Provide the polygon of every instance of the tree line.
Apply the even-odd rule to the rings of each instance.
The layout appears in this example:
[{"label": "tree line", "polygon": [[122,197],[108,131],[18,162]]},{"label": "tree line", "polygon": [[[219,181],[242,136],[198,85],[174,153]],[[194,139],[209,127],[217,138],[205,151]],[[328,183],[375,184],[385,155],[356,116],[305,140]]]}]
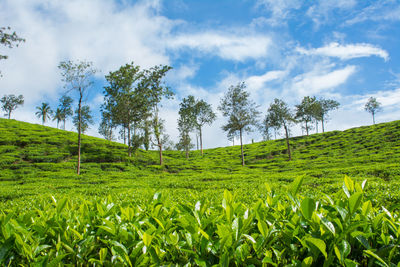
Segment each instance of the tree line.
[{"label": "tree line", "polygon": [[[147,150],[152,146],[158,148],[159,154],[159,164],[163,165],[163,150],[166,146],[170,149],[184,150],[188,159],[190,150],[194,147],[190,134],[195,132],[196,140],[200,140],[200,151],[203,156],[203,126],[212,124],[217,117],[210,104],[201,99],[197,99],[190,95],[183,99],[180,105],[178,122],[179,140],[174,146],[165,131],[165,122],[160,116],[161,100],[173,98],[173,91],[164,83],[163,79],[171,67],[166,65],[155,66],[148,69],[141,69],[132,62],[125,65],[105,76],[108,85],[104,87],[104,102],[101,106],[101,120],[98,132],[108,140],[112,141],[117,130],[128,148],[128,156],[132,157],[132,152],[141,147]],[[280,130],[284,130],[287,147],[288,160],[291,160],[290,138],[290,129],[295,124],[300,124],[307,136],[313,128],[318,132],[319,122],[324,133],[329,111],[339,108],[339,103],[334,100],[305,96],[293,111],[282,99],[276,99],[271,103],[263,120],[259,122],[260,113],[255,103],[250,100],[244,81],[231,86],[220,101],[218,109],[228,121],[222,128],[227,134],[228,139],[233,141],[238,137],[240,141],[242,165],[245,165],[243,146],[243,134],[257,129],[261,131],[265,140],[270,140],[272,132],[276,135]],[[93,84],[93,77],[97,71],[91,62],[83,61],[63,61],[58,65],[67,93],[60,98],[58,106],[54,112],[48,103],[43,103],[36,107],[36,116],[41,119],[43,125],[49,120],[57,121],[57,129],[62,121],[64,131],[66,121],[70,116],[78,134],[78,155],[77,174],[80,174],[81,134],[88,129],[89,125],[94,123],[90,108],[85,102],[84,98]],[[11,113],[19,106],[24,105],[24,96],[5,95],[0,100],[2,109],[6,112],[5,116],[11,119]],[[25,40],[16,34],[7,32],[10,28],[0,27],[0,40],[2,44],[10,48]],[[365,110],[371,113],[375,125],[375,114],[381,110],[381,104],[371,96],[365,106]],[[74,99],[69,95],[74,95],[78,103],[74,113],[72,106]],[[7,59],[6,55],[0,55],[0,59]]]}]

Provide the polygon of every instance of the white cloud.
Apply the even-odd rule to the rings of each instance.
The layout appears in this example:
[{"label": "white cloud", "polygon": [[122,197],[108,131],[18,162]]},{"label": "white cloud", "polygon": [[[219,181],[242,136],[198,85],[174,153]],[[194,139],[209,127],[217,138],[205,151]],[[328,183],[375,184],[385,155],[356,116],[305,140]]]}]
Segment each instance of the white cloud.
[{"label": "white cloud", "polygon": [[355,0],[341,0],[327,1],[321,0],[323,1],[318,1],[307,9],[306,15],[311,18],[317,28],[322,24],[328,23],[331,21],[333,12],[336,12],[336,16],[338,11],[345,11],[353,9],[358,2]]},{"label": "white cloud", "polygon": [[344,68],[328,72],[324,69],[322,72],[318,69],[312,71],[304,74],[299,75],[293,78],[293,83],[291,89],[293,91],[295,91],[301,96],[318,94],[324,91],[328,90],[333,89],[343,84],[347,81],[350,76],[356,72],[356,66],[350,65]]},{"label": "white cloud", "polygon": [[301,0],[257,0],[256,4],[256,8],[263,8],[270,13],[270,17],[268,19],[264,18],[259,18],[253,21],[255,25],[261,23],[263,24],[267,23],[272,26],[278,26],[286,23],[284,21],[290,17],[292,11],[301,8]]},{"label": "white cloud", "polygon": [[226,60],[243,61],[249,59],[258,59],[262,57],[266,57],[268,55],[269,49],[272,44],[271,38],[267,36],[258,34],[236,33],[214,32],[203,32],[205,33],[183,34],[174,37],[168,41],[167,46],[172,49],[177,50],[187,48],[197,50],[204,53],[218,56]]},{"label": "white cloud", "polygon": [[398,1],[377,1],[370,5],[369,5],[360,11],[356,13],[356,14],[353,18],[346,20],[345,25],[351,25],[364,22],[365,21],[400,21],[400,7]]},{"label": "white cloud", "polygon": [[282,71],[278,70],[280,71],[269,71],[262,75],[258,76],[251,76],[246,79],[246,83],[251,90],[258,90],[263,88],[267,82],[280,79],[284,77],[286,75],[286,71]]},{"label": "white cloud", "polygon": [[341,45],[337,42],[333,42],[323,47],[310,49],[298,48],[297,47],[297,51],[302,54],[309,55],[315,55],[333,57],[337,57],[343,60],[347,60],[349,59],[362,57],[377,56],[383,58],[386,62],[389,58],[388,52],[376,46],[369,44],[363,43],[355,44]]}]

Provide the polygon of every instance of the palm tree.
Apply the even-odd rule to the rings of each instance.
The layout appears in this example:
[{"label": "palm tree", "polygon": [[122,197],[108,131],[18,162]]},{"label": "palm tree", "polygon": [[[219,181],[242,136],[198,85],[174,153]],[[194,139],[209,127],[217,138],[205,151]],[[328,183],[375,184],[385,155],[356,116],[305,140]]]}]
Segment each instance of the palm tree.
[{"label": "palm tree", "polygon": [[59,108],[58,107],[53,117],[53,121],[56,120],[57,122],[57,129],[59,128],[59,124],[60,122],[65,120],[65,113]]},{"label": "palm tree", "polygon": [[46,119],[50,119],[53,112],[51,109],[51,108],[48,103],[42,103],[42,105],[36,107],[37,111],[35,114],[38,118],[42,118],[42,126],[48,120]]}]

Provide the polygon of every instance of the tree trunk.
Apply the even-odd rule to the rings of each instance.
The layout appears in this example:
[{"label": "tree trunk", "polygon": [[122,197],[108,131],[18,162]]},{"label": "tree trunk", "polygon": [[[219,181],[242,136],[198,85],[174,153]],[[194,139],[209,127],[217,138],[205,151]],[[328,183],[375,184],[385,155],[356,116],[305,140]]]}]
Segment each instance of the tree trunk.
[{"label": "tree trunk", "polygon": [[322,116],[321,120],[322,128],[322,133],[324,133],[324,119]]},{"label": "tree trunk", "polygon": [[318,133],[318,121],[316,121],[316,133]]},{"label": "tree trunk", "polygon": [[286,125],[284,125],[285,132],[286,136],[287,149],[288,153],[289,161],[293,158],[291,158],[291,153],[289,139],[288,129]]},{"label": "tree trunk", "polygon": [[8,119],[10,119],[11,115],[11,111],[9,111],[8,114]]},{"label": "tree trunk", "polygon": [[200,144],[201,154],[203,157],[203,151],[202,136],[202,130],[203,129],[199,128],[199,134]]},{"label": "tree trunk", "polygon": [[159,154],[159,160],[161,166],[163,163],[162,147],[162,145],[159,139],[158,140]]},{"label": "tree trunk", "polygon": [[59,127],[59,121],[57,119],[57,130]]},{"label": "tree trunk", "polygon": [[242,166],[245,166],[244,155],[243,149],[242,134],[242,129],[240,129],[240,140],[241,148],[241,152]]},{"label": "tree trunk", "polygon": [[305,121],[306,133],[307,136],[309,136],[309,131],[307,121]]},{"label": "tree trunk", "polygon": [[199,137],[197,133],[196,134],[196,150],[199,150]]},{"label": "tree trunk", "polygon": [[372,113],[373,121],[374,126],[375,124],[375,120],[374,115],[376,114]]},{"label": "tree trunk", "polygon": [[81,122],[82,116],[81,112],[82,100],[83,95],[82,94],[82,90],[83,89],[79,88],[80,98],[79,97],[78,112],[78,154],[77,171],[78,176],[80,174],[80,170],[81,152]]},{"label": "tree trunk", "polygon": [[187,146],[185,146],[186,159],[189,159],[189,150]]},{"label": "tree trunk", "polygon": [[130,142],[131,138],[130,134],[131,129],[130,128],[130,124],[128,124],[128,129],[127,127],[128,135],[128,156],[131,157],[131,140]]}]

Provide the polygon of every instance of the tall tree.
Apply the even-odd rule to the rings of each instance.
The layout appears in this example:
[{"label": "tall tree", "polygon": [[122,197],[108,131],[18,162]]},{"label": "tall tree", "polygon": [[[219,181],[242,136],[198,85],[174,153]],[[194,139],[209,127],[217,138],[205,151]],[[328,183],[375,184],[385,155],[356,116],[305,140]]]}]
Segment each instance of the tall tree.
[{"label": "tall tree", "polygon": [[49,118],[50,120],[53,113],[53,111],[51,108],[48,103],[42,103],[41,106],[37,106],[36,108],[37,112],[35,114],[38,118],[42,118],[42,126]]},{"label": "tall tree", "polygon": [[57,129],[59,128],[59,124],[62,120],[63,122],[64,116],[64,115],[61,109],[59,108],[58,107],[54,113],[53,120],[54,121],[58,122],[57,123]]},{"label": "tall tree", "polygon": [[160,119],[159,114],[160,102],[165,98],[172,98],[173,93],[168,86],[163,83],[163,78],[166,74],[173,67],[167,66],[155,66],[149,69],[144,71],[144,75],[140,85],[145,88],[147,101],[152,117],[151,122],[152,130],[159,152],[159,162],[161,166],[163,163],[163,157],[162,153],[163,149],[163,144],[166,137],[162,119]]},{"label": "tall tree", "polygon": [[77,111],[78,121],[77,125],[78,133],[78,149],[77,170],[77,174],[80,175],[81,146],[82,120],[82,104],[85,95],[93,83],[92,77],[96,72],[91,62],[83,61],[78,62],[66,61],[62,61],[58,67],[61,71],[62,79],[65,83],[65,87],[70,91],[76,92],[78,95],[78,106]]},{"label": "tall tree", "polygon": [[189,151],[192,146],[190,135],[190,132],[196,127],[195,106],[196,102],[194,96],[189,96],[186,98],[184,98],[180,104],[178,123],[178,129],[180,134],[180,138],[179,143],[184,149],[186,154],[186,158],[189,158]]},{"label": "tall tree", "polygon": [[1,98],[0,102],[2,103],[2,111],[3,109],[6,113],[5,116],[7,116],[9,120],[11,117],[11,113],[19,106],[24,104],[24,98],[22,95],[16,96],[12,94],[10,95],[5,95]]},{"label": "tall tree", "polygon": [[[0,27],[0,44],[5,46],[9,48],[13,48],[15,46],[13,45],[18,46],[20,42],[25,42],[25,39],[19,37],[16,33],[17,32],[8,32],[12,29],[9,27]],[[0,60],[5,59],[9,58],[8,57],[7,55],[1,55],[0,53]],[[0,77],[2,76],[0,71]]]},{"label": "tall tree", "polygon": [[228,118],[228,122],[221,128],[231,136],[235,132],[239,132],[240,141],[241,145],[241,151],[242,167],[245,163],[243,147],[243,139],[242,141],[243,132],[250,131],[252,130],[251,126],[257,126],[257,118],[259,114],[255,107],[256,107],[255,103],[249,99],[250,94],[245,90],[246,86],[244,82],[240,82],[235,86],[230,86],[227,92],[221,100],[218,109],[222,112],[223,116]]},{"label": "tall tree", "polygon": [[[137,129],[139,124],[143,117],[145,117],[149,108],[147,102],[145,88],[139,85],[143,74],[140,71],[139,66],[135,66],[133,62],[132,63],[121,66],[117,71],[111,72],[105,77],[109,83],[109,86],[104,87],[105,99],[105,106],[110,113],[112,122],[117,125],[120,125],[127,129],[128,149],[128,154],[131,158],[133,140],[137,141]],[[131,137],[132,126],[134,131],[133,138]]]},{"label": "tall tree", "polygon": [[313,128],[311,124],[314,120],[316,109],[316,101],[317,101],[315,97],[305,96],[300,104],[295,106],[296,107],[296,111],[295,118],[300,122],[304,123],[304,128],[306,131],[306,135],[308,136],[309,135],[309,131]]},{"label": "tall tree", "polygon": [[111,141],[114,139],[113,130],[115,127],[115,125],[112,120],[112,115],[110,111],[103,105],[102,105],[101,109],[102,119],[98,129],[98,132],[107,140]]},{"label": "tall tree", "polygon": [[85,133],[86,131],[89,127],[89,125],[94,123],[91,113],[90,107],[86,105],[85,105],[81,107],[81,116],[79,116],[79,112],[76,108],[75,115],[73,118],[73,123],[76,128],[80,127],[82,133]]},{"label": "tall tree", "polygon": [[274,99],[274,102],[269,106],[268,111],[268,118],[269,116],[271,126],[276,127],[276,129],[284,128],[287,146],[287,151],[289,159],[289,161],[292,159],[290,147],[289,136],[289,132],[291,124],[295,121],[294,117],[292,113],[287,104],[283,101],[279,99]]},{"label": "tall tree", "polygon": [[273,128],[271,124],[270,119],[268,115],[266,115],[260,126],[260,130],[262,134],[265,141],[271,140],[271,129]]},{"label": "tall tree", "polygon": [[322,99],[317,100],[314,105],[314,119],[317,121],[321,121],[322,127],[322,131],[324,134],[325,128],[325,122],[329,119],[328,114],[331,111],[339,108],[340,104],[336,101],[335,100],[320,98]]},{"label": "tall tree", "polygon": [[199,134],[200,146],[201,151],[201,155],[203,155],[203,135],[202,128],[207,124],[209,125],[214,122],[216,118],[216,114],[213,111],[211,105],[206,102],[203,100],[196,100],[195,103],[194,109],[195,127],[196,127]]},{"label": "tall tree", "polygon": [[382,110],[381,105],[381,103],[377,101],[378,100],[374,97],[370,97],[364,107],[367,112],[371,113],[373,120],[373,124],[375,124],[375,115],[376,113],[381,111]]},{"label": "tall tree", "polygon": [[66,119],[69,117],[71,117],[73,115],[73,111],[72,106],[73,100],[70,96],[64,95],[59,99],[59,104],[58,109],[60,109],[60,111],[63,123],[63,129],[65,130]]}]

